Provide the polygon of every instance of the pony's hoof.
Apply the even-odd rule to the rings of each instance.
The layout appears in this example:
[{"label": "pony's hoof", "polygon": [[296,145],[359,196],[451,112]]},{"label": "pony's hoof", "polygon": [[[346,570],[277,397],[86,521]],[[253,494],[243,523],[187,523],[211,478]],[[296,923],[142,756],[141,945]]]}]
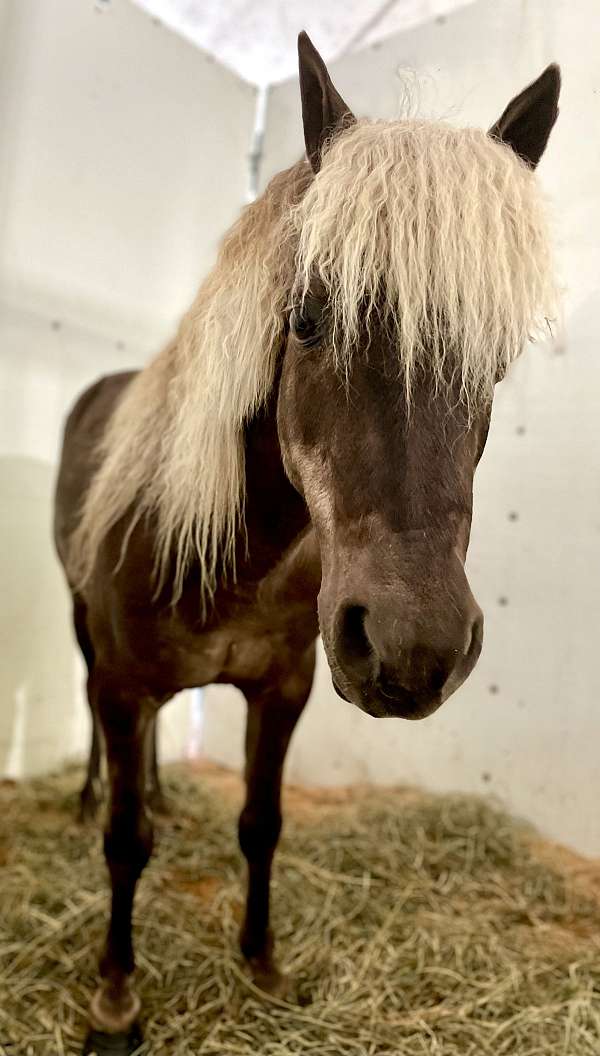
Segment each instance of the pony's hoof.
[{"label": "pony's hoof", "polygon": [[139,1026],[136,1022],[127,1032],[111,1033],[105,1033],[95,1029],[91,1029],[86,1039],[82,1052],[82,1056],[133,1056],[142,1053],[143,1036]]},{"label": "pony's hoof", "polygon": [[292,977],[280,971],[273,962],[256,958],[249,961],[249,967],[253,983],[259,989],[270,996],[287,1001],[291,999],[293,991]]}]

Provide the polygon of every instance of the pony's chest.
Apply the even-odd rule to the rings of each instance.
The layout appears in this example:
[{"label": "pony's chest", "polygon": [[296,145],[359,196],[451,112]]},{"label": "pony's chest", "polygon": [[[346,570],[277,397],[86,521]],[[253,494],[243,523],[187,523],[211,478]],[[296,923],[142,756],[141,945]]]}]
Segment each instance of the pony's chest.
[{"label": "pony's chest", "polygon": [[191,638],[184,646],[170,651],[170,660],[176,680],[184,686],[196,686],[216,682],[237,684],[265,681],[277,676],[278,671],[293,668],[295,658],[316,635],[311,621],[310,627],[305,623],[291,627],[285,624],[276,626],[257,618],[239,625],[225,626],[212,632]]},{"label": "pony's chest", "polygon": [[320,581],[320,561],[314,532],[308,531],[299,536],[268,575],[256,585],[240,582],[228,596],[216,596],[216,610],[219,614],[208,627],[200,618],[198,584],[191,580],[178,604],[157,606],[144,594],[139,594],[139,580],[134,578],[137,590],[129,594],[116,590],[116,580],[109,580],[108,594],[101,608],[97,639],[103,629],[104,660],[111,667],[122,666],[156,698],[163,699],[182,689],[218,682],[238,684],[275,681],[284,673],[294,669],[298,659],[318,633],[316,598]]},{"label": "pony's chest", "polygon": [[214,682],[238,683],[277,680],[278,675],[295,667],[298,658],[318,634],[316,599],[320,582],[320,557],[314,531],[308,530],[298,537],[259,586],[246,593],[241,583],[234,605],[221,623],[208,630],[199,630],[195,623],[186,623],[185,642],[177,652],[185,668],[186,684],[199,685]]}]

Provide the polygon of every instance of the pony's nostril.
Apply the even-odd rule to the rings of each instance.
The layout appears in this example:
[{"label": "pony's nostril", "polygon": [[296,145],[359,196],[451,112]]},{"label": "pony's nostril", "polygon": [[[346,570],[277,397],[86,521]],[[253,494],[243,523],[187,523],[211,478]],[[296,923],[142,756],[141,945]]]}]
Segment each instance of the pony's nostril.
[{"label": "pony's nostril", "polygon": [[338,645],[346,662],[351,664],[356,661],[370,661],[372,654],[372,648],[365,627],[365,621],[368,611],[365,607],[357,605],[347,605],[340,614],[338,629]]},{"label": "pony's nostril", "polygon": [[483,616],[481,615],[474,620],[471,630],[471,634],[468,646],[465,655],[469,657],[481,649],[483,638]]}]

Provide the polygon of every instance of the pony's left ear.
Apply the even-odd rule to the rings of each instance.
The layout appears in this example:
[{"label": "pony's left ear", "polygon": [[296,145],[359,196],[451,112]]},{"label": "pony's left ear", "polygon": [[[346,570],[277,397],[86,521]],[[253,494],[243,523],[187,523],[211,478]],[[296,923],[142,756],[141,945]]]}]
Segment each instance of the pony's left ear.
[{"label": "pony's left ear", "polygon": [[346,127],[355,121],[354,116],[332,83],[325,64],[304,30],[298,36],[299,73],[304,133],[307,156],[315,173],[320,170],[322,145],[333,135],[338,128]]},{"label": "pony's left ear", "polygon": [[544,71],[537,80],[528,86],[510,102],[498,120],[488,131],[491,136],[507,144],[532,168],[536,167],[546,147],[550,133],[558,115],[558,101],[561,83],[559,65],[551,64]]}]

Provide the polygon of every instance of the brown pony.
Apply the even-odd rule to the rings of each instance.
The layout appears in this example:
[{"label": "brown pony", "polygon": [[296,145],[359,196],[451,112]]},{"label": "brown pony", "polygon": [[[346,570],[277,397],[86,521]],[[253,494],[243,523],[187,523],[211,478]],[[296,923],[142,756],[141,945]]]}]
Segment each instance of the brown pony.
[{"label": "brown pony", "polygon": [[239,842],[248,864],[248,893],[240,946],[258,986],[276,992],[281,985],[269,923],[269,873],[281,826],[280,787],[286,749],[312,686],[316,635],[321,633],[337,693],[371,715],[418,719],[433,713],[471,672],[481,649],[483,619],[463,572],[471,523],[473,474],[486,442],[494,386],[530,337],[548,325],[554,294],[544,217],[534,173],[557,115],[560,71],[553,65],[509,104],[489,133],[432,122],[356,120],[332,84],[321,59],[304,33],[299,40],[301,98],[307,158],[276,177],[227,235],[217,261],[171,344],[143,370],[104,377],[83,394],[67,420],[56,500],[56,542],[73,597],[76,633],[89,669],[88,697],[107,748],[110,800],[104,846],[112,888],[110,923],[91,1011],[92,1031],[85,1051],[130,1053],[136,1044],[140,1003],[133,987],[132,909],[136,884],[152,852],[153,827],[146,782],[158,709],[178,690],[215,682],[234,683],[248,699],[246,799],[239,821]]}]

